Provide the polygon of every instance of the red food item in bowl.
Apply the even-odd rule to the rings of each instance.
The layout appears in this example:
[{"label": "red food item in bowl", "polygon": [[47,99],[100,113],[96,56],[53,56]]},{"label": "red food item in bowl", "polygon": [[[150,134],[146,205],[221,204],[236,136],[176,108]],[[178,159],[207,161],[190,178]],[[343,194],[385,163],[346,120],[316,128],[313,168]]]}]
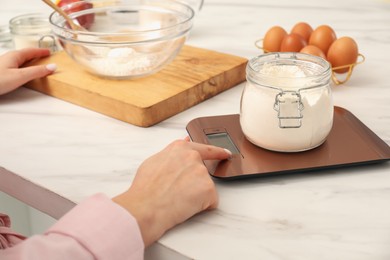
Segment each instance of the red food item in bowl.
[{"label": "red food item in bowl", "polygon": [[[66,13],[69,14],[77,12],[84,10],[93,8],[93,4],[92,3],[79,0],[61,0],[56,4],[60,7],[63,8]],[[93,23],[95,18],[95,14],[87,14],[85,15],[81,15],[76,18],[80,26],[85,27],[83,28],[89,29],[90,27]]]}]

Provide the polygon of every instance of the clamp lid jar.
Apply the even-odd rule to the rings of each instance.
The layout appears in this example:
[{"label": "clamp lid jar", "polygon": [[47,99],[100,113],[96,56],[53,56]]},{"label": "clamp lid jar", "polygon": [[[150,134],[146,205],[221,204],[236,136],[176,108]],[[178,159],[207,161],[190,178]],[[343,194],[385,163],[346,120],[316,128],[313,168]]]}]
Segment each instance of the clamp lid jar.
[{"label": "clamp lid jar", "polygon": [[12,18],[9,22],[9,26],[13,41],[15,49],[20,49],[30,47],[37,47],[48,48],[55,52],[57,47],[56,45],[56,41],[53,35],[51,35],[51,29],[50,24],[48,19],[48,15],[41,13],[29,13]]},{"label": "clamp lid jar", "polygon": [[249,141],[256,145],[269,150],[284,152],[295,152],[308,150],[317,147],[323,143],[331,130],[333,123],[333,102],[330,85],[331,67],[327,61],[319,57],[301,53],[268,53],[254,58],[249,61],[246,69],[247,81],[241,97],[240,114],[240,122],[243,133]]}]

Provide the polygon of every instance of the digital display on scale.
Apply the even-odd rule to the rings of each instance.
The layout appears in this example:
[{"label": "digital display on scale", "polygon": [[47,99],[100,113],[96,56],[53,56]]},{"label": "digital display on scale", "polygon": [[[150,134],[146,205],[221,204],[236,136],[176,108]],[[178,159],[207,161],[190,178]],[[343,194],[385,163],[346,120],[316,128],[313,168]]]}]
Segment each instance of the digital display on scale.
[{"label": "digital display on scale", "polygon": [[210,144],[227,149],[233,153],[231,154],[240,154],[239,150],[237,148],[233,142],[227,132],[220,132],[220,133],[216,133],[206,134],[206,136]]}]

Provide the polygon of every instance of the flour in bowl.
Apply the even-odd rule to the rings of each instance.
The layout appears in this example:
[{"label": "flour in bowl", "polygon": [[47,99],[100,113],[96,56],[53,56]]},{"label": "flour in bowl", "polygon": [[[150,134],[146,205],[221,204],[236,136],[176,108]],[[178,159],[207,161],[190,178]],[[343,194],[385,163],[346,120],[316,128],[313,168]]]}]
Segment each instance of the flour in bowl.
[{"label": "flour in bowl", "polygon": [[158,64],[159,56],[155,53],[147,54],[138,52],[134,49],[129,47],[111,48],[113,49],[94,47],[95,48],[88,47],[94,54],[90,56],[82,57],[78,57],[78,60],[83,64],[95,71],[94,72],[104,76],[113,77],[124,77],[132,75],[142,74],[155,68]]}]

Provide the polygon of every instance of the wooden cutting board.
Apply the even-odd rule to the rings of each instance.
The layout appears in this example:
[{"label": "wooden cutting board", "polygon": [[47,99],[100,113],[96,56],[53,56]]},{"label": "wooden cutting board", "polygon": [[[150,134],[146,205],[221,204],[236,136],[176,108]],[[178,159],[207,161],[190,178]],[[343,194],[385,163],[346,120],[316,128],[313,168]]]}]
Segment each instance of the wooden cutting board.
[{"label": "wooden cutting board", "polygon": [[33,80],[26,85],[27,87],[112,117],[138,126],[145,127],[151,126],[176,114],[244,81],[247,59],[235,56],[190,46],[184,46],[180,53],[173,62],[168,65],[161,71],[153,75],[143,78],[127,80],[114,80],[97,77],[87,72],[77,64],[64,52],[59,52],[47,58],[36,61],[31,64],[43,64],[54,63],[58,64],[58,70],[54,74],[42,79]]}]

